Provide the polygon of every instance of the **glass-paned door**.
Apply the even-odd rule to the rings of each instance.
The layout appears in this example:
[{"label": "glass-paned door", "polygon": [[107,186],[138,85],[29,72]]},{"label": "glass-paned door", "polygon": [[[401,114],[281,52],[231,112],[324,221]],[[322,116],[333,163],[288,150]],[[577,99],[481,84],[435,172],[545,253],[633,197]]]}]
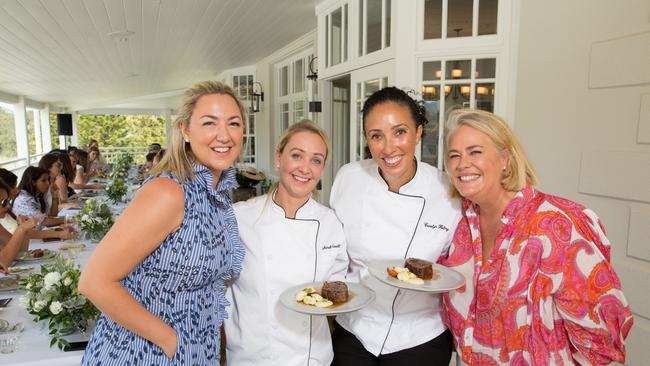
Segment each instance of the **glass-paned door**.
[{"label": "glass-paned door", "polygon": [[355,161],[370,158],[363,128],[362,112],[363,104],[367,98],[375,92],[387,86],[391,85],[394,77],[394,61],[391,60],[357,70],[351,72],[351,78],[352,102],[350,106],[350,142],[351,146],[350,151],[350,161]]}]

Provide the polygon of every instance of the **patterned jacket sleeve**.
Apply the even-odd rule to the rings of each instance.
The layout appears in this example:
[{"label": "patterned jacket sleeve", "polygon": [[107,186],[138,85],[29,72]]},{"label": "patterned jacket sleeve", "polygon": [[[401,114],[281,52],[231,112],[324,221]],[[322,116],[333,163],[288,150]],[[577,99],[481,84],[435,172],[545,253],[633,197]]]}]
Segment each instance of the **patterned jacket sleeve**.
[{"label": "patterned jacket sleeve", "polygon": [[566,245],[565,262],[559,286],[552,296],[560,317],[559,321],[564,327],[575,361],[583,365],[605,365],[615,362],[623,363],[625,359],[625,348],[624,341],[628,334],[633,322],[632,314],[623,294],[620,281],[609,261],[609,242],[596,214],[586,208],[585,210],[568,215],[573,224],[569,240]]}]

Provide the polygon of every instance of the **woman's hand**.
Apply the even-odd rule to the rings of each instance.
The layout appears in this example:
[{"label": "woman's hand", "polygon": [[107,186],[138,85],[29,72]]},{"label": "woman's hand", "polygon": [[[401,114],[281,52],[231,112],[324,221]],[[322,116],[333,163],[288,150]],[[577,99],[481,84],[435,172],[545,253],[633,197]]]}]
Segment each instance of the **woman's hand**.
[{"label": "woman's hand", "polygon": [[41,224],[44,220],[46,217],[43,215],[37,215],[29,219],[25,220],[24,220],[20,223],[19,228],[20,228],[26,232]]},{"label": "woman's hand", "polygon": [[73,230],[69,230],[68,228],[64,228],[64,230],[60,230],[56,231],[56,233],[57,237],[63,240],[69,240],[74,238],[76,234]]},{"label": "woman's hand", "polygon": [[165,340],[164,344],[161,345],[161,348],[168,358],[172,359],[175,355],[178,341],[178,337],[176,333],[174,331],[173,336],[174,337],[169,337]]}]

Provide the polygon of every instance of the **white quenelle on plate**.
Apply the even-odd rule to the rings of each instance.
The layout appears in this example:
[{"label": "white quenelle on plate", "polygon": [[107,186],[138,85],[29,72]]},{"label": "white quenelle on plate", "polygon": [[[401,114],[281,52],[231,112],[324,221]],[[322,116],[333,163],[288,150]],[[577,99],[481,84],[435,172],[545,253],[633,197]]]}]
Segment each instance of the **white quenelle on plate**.
[{"label": "white quenelle on plate", "polygon": [[435,263],[431,265],[435,273],[438,272],[438,277],[430,280],[424,280],[422,284],[416,284],[401,280],[390,276],[386,270],[390,267],[405,267],[405,259],[398,259],[396,260],[380,260],[369,263],[368,268],[371,275],[380,281],[391,286],[403,289],[416,291],[436,293],[447,292],[459,288],[465,284],[465,277],[460,273],[447,267]]},{"label": "white quenelle on plate", "polygon": [[348,290],[348,301],[338,304],[334,304],[328,307],[319,307],[312,305],[308,305],[302,302],[296,301],[296,295],[306,288],[313,288],[320,291],[324,282],[310,282],[294,286],[286,290],[280,295],[279,300],[282,305],[289,309],[297,312],[306,314],[327,316],[352,312],[360,309],[371,303],[376,297],[375,292],[363,285],[356,283],[346,283]]}]

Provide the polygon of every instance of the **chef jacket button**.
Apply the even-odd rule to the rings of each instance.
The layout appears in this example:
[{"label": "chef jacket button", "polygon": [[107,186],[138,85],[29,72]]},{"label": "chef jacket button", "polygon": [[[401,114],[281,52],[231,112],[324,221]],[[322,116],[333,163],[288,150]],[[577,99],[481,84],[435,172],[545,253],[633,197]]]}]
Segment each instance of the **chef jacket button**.
[{"label": "chef jacket button", "polygon": [[303,321],[302,324],[305,328],[306,327],[308,326],[308,322],[307,321]]},{"label": "chef jacket button", "polygon": [[279,327],[275,324],[274,323],[271,327],[273,328],[271,329],[277,330],[278,328]]},{"label": "chef jacket button", "polygon": [[272,255],[268,254],[270,255],[267,255],[267,260],[272,260]]}]

